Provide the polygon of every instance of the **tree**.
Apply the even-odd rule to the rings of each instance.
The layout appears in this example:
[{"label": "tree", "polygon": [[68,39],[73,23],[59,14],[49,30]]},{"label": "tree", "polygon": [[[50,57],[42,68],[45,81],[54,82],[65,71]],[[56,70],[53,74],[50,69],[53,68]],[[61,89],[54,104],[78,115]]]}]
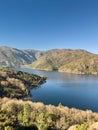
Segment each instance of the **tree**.
[{"label": "tree", "polygon": [[30,120],[31,116],[31,105],[30,107],[29,103],[26,103],[24,106],[23,111],[21,111],[18,115],[18,120],[22,123],[24,124],[22,125],[26,125],[24,126],[28,125],[31,119]]},{"label": "tree", "polygon": [[24,105],[23,114],[23,122],[24,124],[28,124],[30,120],[31,110],[31,105],[30,107],[29,103],[27,103]]},{"label": "tree", "polygon": [[47,122],[47,118],[45,114],[46,113],[42,113],[38,115],[36,119],[36,123],[38,124],[36,124],[38,128],[38,130],[47,130],[48,126]]},{"label": "tree", "polygon": [[79,125],[76,129],[77,130],[87,130],[88,124],[83,124]]}]

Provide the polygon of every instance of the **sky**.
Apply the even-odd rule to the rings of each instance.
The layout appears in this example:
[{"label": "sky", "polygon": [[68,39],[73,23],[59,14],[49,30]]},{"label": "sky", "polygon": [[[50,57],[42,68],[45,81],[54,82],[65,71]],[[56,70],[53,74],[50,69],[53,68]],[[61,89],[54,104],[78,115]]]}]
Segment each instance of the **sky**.
[{"label": "sky", "polygon": [[32,49],[43,50],[47,50],[55,48],[60,49],[64,48],[69,49],[84,49],[93,53],[97,53],[98,55],[98,0],[0,0],[0,46],[8,46],[20,49]]}]

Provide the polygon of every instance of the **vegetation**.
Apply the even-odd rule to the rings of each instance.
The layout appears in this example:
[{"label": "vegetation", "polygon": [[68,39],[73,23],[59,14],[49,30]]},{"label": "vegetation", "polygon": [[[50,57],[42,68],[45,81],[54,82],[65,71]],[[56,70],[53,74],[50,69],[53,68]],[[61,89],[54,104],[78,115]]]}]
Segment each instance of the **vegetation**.
[{"label": "vegetation", "polygon": [[27,49],[29,50],[19,50],[14,48],[4,47],[0,47],[0,66],[3,67],[25,67],[23,66],[29,67],[35,69],[50,71],[57,70],[61,72],[64,72],[78,74],[98,74],[98,54],[93,54],[84,50],[79,50],[61,49],[62,50],[56,49],[46,51],[42,51]]},{"label": "vegetation", "polygon": [[[45,105],[42,103],[34,103],[30,101],[24,101],[25,97],[29,96],[29,92],[31,88],[38,87],[38,86],[46,81],[46,77],[41,77],[34,74],[30,74],[28,73],[15,70],[13,70],[6,68],[1,68],[0,71],[0,130],[93,130],[98,129],[98,113],[95,113],[89,110],[85,111],[79,110],[74,108],[70,109],[68,107],[64,107],[61,103],[56,107],[52,105]],[[82,50],[53,50],[42,52],[44,51],[25,50],[21,51],[16,49],[5,47],[0,47],[0,59],[1,57],[0,66],[2,66],[15,67],[27,64],[34,63],[29,66],[36,69],[49,70],[57,70],[63,72],[73,73],[80,74],[98,74],[98,55],[92,54],[86,51]]]},{"label": "vegetation", "polygon": [[61,71],[59,72],[64,72],[78,74],[98,74],[98,55],[90,53],[86,51],[82,50],[68,50],[65,49],[61,50],[52,50],[48,51],[45,55],[38,60],[33,62],[31,65],[27,65],[27,67],[30,67],[34,69],[45,70],[51,71],[56,70]]},{"label": "vegetation", "polygon": [[41,103],[34,103],[30,101],[17,100],[17,99],[2,98],[1,100],[0,98],[0,130],[70,130],[70,127],[76,125],[76,129],[73,130],[90,130],[91,126],[93,126],[94,122],[98,122],[98,113],[94,113],[91,111],[90,110],[84,111],[72,108],[73,109],[69,109],[68,107],[61,106],[56,107],[52,105],[45,105]]},{"label": "vegetation", "polygon": [[87,129],[89,126],[87,123],[86,124],[82,124],[77,126],[76,130],[87,130]]},{"label": "vegetation", "polygon": [[29,90],[32,88],[37,87],[41,84],[45,82],[46,78],[47,77],[41,77],[37,75],[33,74],[30,74],[25,72],[9,69],[5,68],[4,70],[4,68],[2,69],[1,67],[0,72],[0,97],[19,98],[17,99],[22,98],[23,98],[27,96],[29,96]]}]

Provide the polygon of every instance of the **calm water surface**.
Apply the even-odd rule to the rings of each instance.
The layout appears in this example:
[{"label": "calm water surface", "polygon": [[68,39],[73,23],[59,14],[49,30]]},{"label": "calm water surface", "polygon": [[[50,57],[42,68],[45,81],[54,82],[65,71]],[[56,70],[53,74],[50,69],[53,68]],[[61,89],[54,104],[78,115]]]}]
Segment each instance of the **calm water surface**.
[{"label": "calm water surface", "polygon": [[93,111],[98,112],[98,76],[90,75],[76,75],[72,74],[60,73],[56,71],[52,72],[41,71],[24,68],[25,69],[21,69],[24,71],[37,74],[40,75],[47,76],[48,78],[46,83],[42,85],[38,88],[36,89],[32,89],[31,92],[32,97],[32,101],[38,102],[42,102],[45,104],[50,104],[57,105],[60,103],[61,103],[66,106],[71,107],[73,107],[85,110],[87,109],[91,109]]}]

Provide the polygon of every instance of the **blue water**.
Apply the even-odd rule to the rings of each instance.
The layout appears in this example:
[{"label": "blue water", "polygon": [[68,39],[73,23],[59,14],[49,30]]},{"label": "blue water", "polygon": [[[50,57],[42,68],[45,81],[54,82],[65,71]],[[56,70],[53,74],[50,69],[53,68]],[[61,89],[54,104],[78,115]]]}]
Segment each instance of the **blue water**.
[{"label": "blue water", "polygon": [[70,107],[70,108],[73,107],[80,109],[87,110],[85,109],[90,109],[93,111],[98,112],[98,76],[90,75],[76,75],[72,74],[60,73],[56,71],[52,72],[41,71],[24,68],[25,69],[21,69],[24,71],[37,74],[40,75],[47,76],[48,78],[46,83],[42,85],[38,88],[36,89],[32,89],[31,92],[32,97],[32,101],[37,102],[42,102],[45,104],[49,104],[58,105],[60,102],[63,105]]}]

